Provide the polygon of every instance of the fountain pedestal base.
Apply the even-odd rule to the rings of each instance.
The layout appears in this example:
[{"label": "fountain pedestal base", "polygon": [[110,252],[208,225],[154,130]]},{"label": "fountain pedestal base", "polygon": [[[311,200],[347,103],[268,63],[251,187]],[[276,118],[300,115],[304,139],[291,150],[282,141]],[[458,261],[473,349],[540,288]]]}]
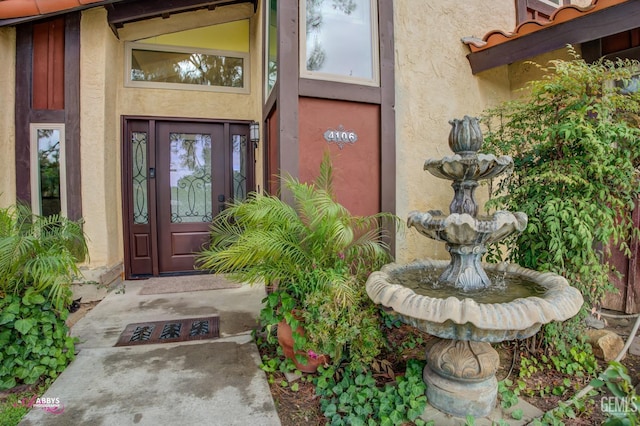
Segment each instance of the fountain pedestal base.
[{"label": "fountain pedestal base", "polygon": [[442,411],[455,416],[464,417],[469,414],[478,417],[487,416],[495,407],[497,395],[497,381],[495,374],[499,365],[499,356],[489,343],[480,342],[438,339],[427,351],[427,363],[423,372],[423,378],[427,386],[427,399],[429,404]]}]

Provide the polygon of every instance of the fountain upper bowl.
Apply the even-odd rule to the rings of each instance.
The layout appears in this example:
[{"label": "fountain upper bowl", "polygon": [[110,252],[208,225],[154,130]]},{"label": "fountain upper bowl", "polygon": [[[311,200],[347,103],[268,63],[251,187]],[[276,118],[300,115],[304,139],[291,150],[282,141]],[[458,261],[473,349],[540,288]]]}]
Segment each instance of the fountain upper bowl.
[{"label": "fountain upper bowl", "polygon": [[484,269],[490,273],[501,273],[508,277],[515,277],[534,284],[543,290],[540,295],[525,297],[519,297],[507,302],[497,303],[479,303],[472,298],[444,297],[432,297],[419,294],[410,288],[394,282],[394,276],[411,269],[422,269],[426,270],[443,269],[448,265],[448,261],[427,259],[415,261],[407,265],[391,264],[385,265],[380,271],[372,273],[366,282],[366,290],[369,296],[375,303],[391,309],[397,314],[401,321],[432,335],[447,339],[468,340],[490,342],[527,338],[536,333],[542,325],[554,321],[564,321],[576,315],[583,303],[583,298],[579,291],[569,285],[565,278],[553,273],[543,273],[524,268],[514,264],[483,264]]},{"label": "fountain upper bowl", "polygon": [[510,174],[513,169],[513,159],[509,156],[505,156],[497,157],[491,154],[473,154],[465,156],[458,154],[440,159],[429,159],[425,161],[424,170],[428,171],[433,175],[440,178],[455,181],[475,181],[489,179],[504,173]]}]

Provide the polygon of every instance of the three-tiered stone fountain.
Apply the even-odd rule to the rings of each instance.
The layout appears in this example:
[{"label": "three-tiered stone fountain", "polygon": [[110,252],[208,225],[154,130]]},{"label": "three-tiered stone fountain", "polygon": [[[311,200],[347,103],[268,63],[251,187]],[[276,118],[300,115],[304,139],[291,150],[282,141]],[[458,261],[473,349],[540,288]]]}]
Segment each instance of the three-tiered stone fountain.
[{"label": "three-tiered stone fountain", "polygon": [[466,116],[461,120],[452,120],[449,145],[455,155],[438,160],[428,159],[423,167],[436,177],[453,181],[454,196],[448,216],[435,209],[424,213],[415,211],[409,214],[408,225],[429,238],[446,242],[451,261],[425,259],[402,265],[392,263],[371,274],[366,284],[367,293],[374,302],[393,309],[402,321],[437,337],[427,351],[423,377],[427,385],[428,403],[442,411],[455,416],[486,416],[496,406],[497,382],[495,374],[499,366],[499,356],[490,343],[530,337],[545,323],[566,320],[577,314],[583,302],[582,295],[558,274],[536,272],[513,264],[486,264],[481,261],[487,245],[524,230],[527,224],[527,217],[524,213],[496,212],[489,216],[479,216],[474,194],[479,181],[513,171],[513,161],[510,157],[479,154],[483,141],[477,119]]}]

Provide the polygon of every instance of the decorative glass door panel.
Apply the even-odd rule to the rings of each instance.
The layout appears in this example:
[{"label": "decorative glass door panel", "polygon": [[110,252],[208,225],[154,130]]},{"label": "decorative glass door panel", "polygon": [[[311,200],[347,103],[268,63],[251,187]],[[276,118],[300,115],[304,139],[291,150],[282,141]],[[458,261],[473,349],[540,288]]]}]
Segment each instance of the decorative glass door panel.
[{"label": "decorative glass door panel", "polygon": [[170,153],[171,223],[202,222],[211,222],[213,215],[211,191],[212,186],[211,175],[211,136],[207,134],[190,134],[170,133]]},{"label": "decorative glass door panel", "polygon": [[247,166],[246,162],[247,158],[247,139],[246,135],[232,134],[232,157],[233,179],[233,196],[235,200],[245,200],[247,193]]},{"label": "decorative glass door panel", "polygon": [[133,168],[132,172],[133,198],[133,220],[134,224],[147,224],[149,219],[148,210],[148,177],[147,154],[147,132],[132,132],[131,142],[132,156],[132,164]]}]

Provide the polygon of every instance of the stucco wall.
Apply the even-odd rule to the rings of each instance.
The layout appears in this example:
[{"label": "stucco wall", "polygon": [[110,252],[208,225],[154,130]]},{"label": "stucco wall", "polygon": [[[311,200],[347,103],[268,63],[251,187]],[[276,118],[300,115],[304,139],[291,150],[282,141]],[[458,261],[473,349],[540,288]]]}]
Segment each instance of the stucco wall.
[{"label": "stucco wall", "polygon": [[16,199],[15,158],[15,56],[15,28],[0,28],[0,93],[2,94],[0,106],[0,207],[5,207],[14,203]]},{"label": "stucco wall", "polygon": [[[397,214],[404,219],[411,210],[425,211],[435,209],[447,211],[453,195],[449,182],[438,179],[423,171],[424,161],[428,158],[440,158],[451,154],[447,141],[450,126],[448,120],[466,115],[478,115],[486,108],[510,97],[508,68],[505,66],[473,76],[466,55],[470,50],[459,40],[465,36],[481,36],[493,29],[512,29],[515,25],[514,0],[477,1],[464,3],[448,1],[399,0],[394,2],[395,59],[396,87]],[[411,229],[397,237],[396,260],[402,262],[424,257],[448,258],[443,242],[433,242]],[[480,186],[477,191],[479,195],[487,190]]]},{"label": "stucco wall", "polygon": [[83,12],[81,22],[81,148],[82,204],[85,230],[89,239],[90,260],[89,269],[114,265],[122,260],[122,234],[120,220],[121,213],[119,173],[120,169],[119,136],[119,125],[116,119],[117,91],[117,81],[112,77],[122,71],[118,61],[119,42],[106,24],[106,11],[100,7]]}]

